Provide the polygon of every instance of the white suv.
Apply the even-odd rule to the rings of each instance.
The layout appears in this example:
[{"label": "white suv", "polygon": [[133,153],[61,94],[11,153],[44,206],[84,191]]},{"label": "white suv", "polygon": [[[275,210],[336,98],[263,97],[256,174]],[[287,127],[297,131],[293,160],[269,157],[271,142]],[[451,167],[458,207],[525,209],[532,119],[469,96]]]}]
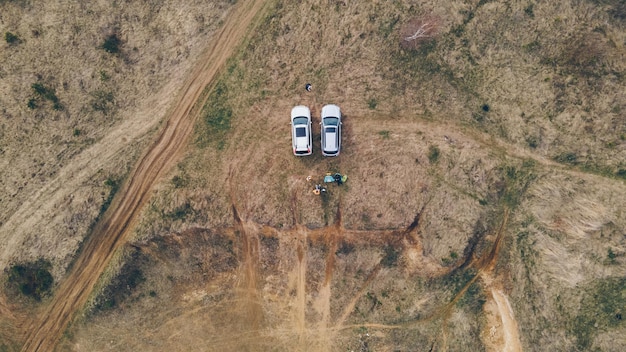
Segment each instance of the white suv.
[{"label": "white suv", "polygon": [[312,155],[312,145],[311,122],[311,116],[309,108],[303,105],[294,107],[291,111],[292,139],[293,154],[298,156]]},{"label": "white suv", "polygon": [[329,104],[331,105],[326,105],[322,108],[321,117],[321,142],[322,154],[325,156],[335,156],[339,155],[341,147],[341,124],[342,126],[340,109],[337,105]]}]

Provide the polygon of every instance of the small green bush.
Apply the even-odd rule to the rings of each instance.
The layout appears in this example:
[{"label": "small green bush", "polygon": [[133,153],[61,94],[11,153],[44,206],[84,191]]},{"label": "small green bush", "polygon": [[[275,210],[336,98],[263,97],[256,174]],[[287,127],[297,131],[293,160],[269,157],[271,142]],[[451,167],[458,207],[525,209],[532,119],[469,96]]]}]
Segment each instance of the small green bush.
[{"label": "small green bush", "polygon": [[18,36],[10,32],[5,32],[5,39],[8,44],[16,44],[20,42],[20,40]]},{"label": "small green bush", "polygon": [[38,106],[36,100],[37,99],[32,98],[28,101],[27,105],[29,109],[33,110],[37,108]]},{"label": "small green bush", "polygon": [[389,139],[390,137],[390,131],[386,130],[381,130],[383,131],[379,131],[378,134],[384,139]]},{"label": "small green bush", "polygon": [[53,103],[53,109],[59,111],[64,108],[56,94],[55,88],[48,87],[41,83],[37,82],[31,85],[31,87],[35,96],[34,98],[30,98],[27,104],[28,108],[35,109],[40,106],[36,102],[43,100],[47,100]]},{"label": "small green bush", "polygon": [[101,48],[107,52],[113,54],[119,53],[120,51],[121,40],[118,38],[116,34],[111,34],[106,38],[104,42],[101,46],[100,48]]},{"label": "small green bush", "polygon": [[186,186],[187,185],[187,181],[185,177],[177,175],[172,178],[172,183],[175,188],[182,188]]},{"label": "small green bush", "polygon": [[40,83],[33,83],[31,86],[35,94],[41,97],[46,100],[48,100],[54,103],[58,103],[59,101],[54,88],[47,87]]},{"label": "small green bush", "polygon": [[567,152],[559,155],[554,158],[556,162],[571,164],[571,165],[575,165],[579,163],[578,158],[576,154],[572,152]]},{"label": "small green bush", "polygon": [[110,188],[110,191],[108,195],[104,200],[104,201],[101,206],[99,214],[98,218],[99,217],[106,212],[106,211],[110,205],[115,195],[119,189],[121,185],[121,180],[116,178],[114,178],[110,177],[105,180],[104,185]]},{"label": "small green bush", "polygon": [[373,109],[372,110],[376,109],[377,105],[378,104],[376,99],[374,98],[369,98],[367,102],[369,109]]},{"label": "small green bush", "polygon": [[440,154],[440,151],[438,147],[432,145],[429,147],[428,158],[431,164],[433,164],[437,162],[439,158]]},{"label": "small green bush", "polygon": [[524,9],[524,11],[530,18],[534,18],[534,5],[535,4],[531,3]]}]

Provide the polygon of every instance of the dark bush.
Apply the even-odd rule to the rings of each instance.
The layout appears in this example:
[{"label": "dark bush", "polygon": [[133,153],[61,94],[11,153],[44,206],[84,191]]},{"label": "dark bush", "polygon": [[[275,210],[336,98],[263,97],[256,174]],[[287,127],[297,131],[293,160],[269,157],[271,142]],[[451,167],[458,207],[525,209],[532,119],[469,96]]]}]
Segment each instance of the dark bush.
[{"label": "dark bush", "polygon": [[440,155],[440,151],[438,147],[434,146],[431,146],[429,147],[428,158],[431,164],[436,163],[438,160]]},{"label": "dark bush", "polygon": [[571,164],[571,165],[575,165],[579,163],[578,158],[576,154],[572,152],[567,152],[559,155],[554,158],[556,162]]},{"label": "dark bush", "polygon": [[104,289],[96,301],[95,306],[95,310],[105,311],[113,309],[121,305],[129,297],[133,294],[140,285],[147,280],[141,268],[144,265],[146,265],[146,257],[142,255],[141,251],[130,247],[131,252],[129,257],[116,275]]},{"label": "dark bush", "polygon": [[58,111],[63,110],[63,106],[56,95],[56,92],[54,88],[48,87],[41,83],[37,82],[31,85],[33,92],[36,96],[33,98],[29,99],[27,106],[31,109],[34,109],[38,107],[37,100],[47,100],[53,102],[53,109]]},{"label": "dark bush", "polygon": [[392,267],[396,266],[399,258],[400,252],[395,248],[391,246],[386,246],[384,249],[385,253],[384,257],[381,260],[381,265],[385,267]]},{"label": "dark bush", "polygon": [[10,32],[5,32],[5,39],[7,43],[12,44],[16,44],[20,42],[20,40],[18,36]]},{"label": "dark bush", "polygon": [[116,34],[110,34],[105,40],[101,47],[103,49],[107,52],[112,54],[119,53],[120,51],[121,40],[118,38]]},{"label": "dark bush", "polygon": [[53,277],[49,271],[52,267],[51,263],[42,259],[37,260],[39,261],[14,265],[9,268],[8,283],[11,286],[18,289],[20,293],[39,301],[50,292],[53,284]]}]

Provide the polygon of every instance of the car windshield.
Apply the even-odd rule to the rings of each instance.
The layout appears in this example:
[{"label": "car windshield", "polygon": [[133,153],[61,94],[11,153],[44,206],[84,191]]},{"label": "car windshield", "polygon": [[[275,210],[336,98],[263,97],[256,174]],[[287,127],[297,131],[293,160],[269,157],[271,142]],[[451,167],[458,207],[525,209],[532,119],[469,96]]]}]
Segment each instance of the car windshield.
[{"label": "car windshield", "polygon": [[293,120],[293,124],[296,125],[308,124],[308,118],[306,117],[295,117]]},{"label": "car windshield", "polygon": [[302,127],[298,127],[297,129],[296,127],[296,137],[306,137],[306,128]]},{"label": "car windshield", "polygon": [[336,126],[338,125],[339,119],[335,117],[326,117],[328,118],[324,118],[324,125],[329,125]]},{"label": "car windshield", "polygon": [[336,132],[336,128],[334,127],[329,127],[327,128],[326,129],[326,133],[334,133]]}]

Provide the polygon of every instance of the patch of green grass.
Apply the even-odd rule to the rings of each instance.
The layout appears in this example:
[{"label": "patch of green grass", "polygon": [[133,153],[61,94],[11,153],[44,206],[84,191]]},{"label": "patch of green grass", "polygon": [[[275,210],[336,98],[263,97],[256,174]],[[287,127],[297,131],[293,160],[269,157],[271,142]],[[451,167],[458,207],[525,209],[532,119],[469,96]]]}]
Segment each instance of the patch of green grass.
[{"label": "patch of green grass", "polygon": [[180,220],[184,220],[190,215],[194,213],[194,210],[190,203],[187,202],[180,206],[175,208],[172,212],[168,213],[166,213],[164,217],[173,221]]},{"label": "patch of green grass", "polygon": [[468,288],[464,295],[460,299],[457,303],[459,307],[463,307],[469,309],[472,313],[476,314],[480,314],[482,312],[484,303],[486,302],[486,297],[478,282],[473,282]]},{"label": "patch of green grass", "polygon": [[383,139],[389,139],[390,137],[390,131],[386,130],[381,130],[383,131],[379,131],[378,133],[382,138]]},{"label": "patch of green grass", "polygon": [[392,246],[389,245],[384,248],[384,256],[381,260],[381,265],[385,267],[392,267],[396,266],[398,261],[399,257],[400,254],[398,250]]},{"label": "patch of green grass", "polygon": [[106,82],[106,81],[110,80],[111,77],[110,76],[106,71],[102,70],[98,73],[100,74],[100,79],[102,82]]},{"label": "patch of green grass", "polygon": [[523,48],[526,52],[530,53],[534,53],[538,51],[541,47],[541,45],[539,41],[537,40],[535,40],[533,41],[523,45]]},{"label": "patch of green grass", "polygon": [[218,149],[223,149],[225,145],[226,137],[231,127],[231,121],[233,112],[228,101],[228,87],[223,81],[219,81],[211,93],[206,103],[202,109],[202,117],[203,125],[196,140],[199,147],[203,148],[209,145],[213,145]]},{"label": "patch of green grass", "polygon": [[9,269],[8,284],[18,289],[21,294],[39,301],[51,291],[54,280],[49,270],[53,267],[48,260],[39,259],[39,261],[12,265]]},{"label": "patch of green grass", "polygon": [[501,167],[499,171],[503,173],[503,182],[497,191],[501,203],[510,209],[516,208],[531,183],[536,179],[537,175],[535,171],[535,162],[529,159],[524,161],[519,165],[506,165]]},{"label": "patch of green grass", "polygon": [[367,100],[368,108],[372,110],[376,109],[378,103],[376,99],[375,98],[371,98]]},{"label": "patch of green grass", "polygon": [[575,316],[569,319],[568,333],[576,338],[576,343],[579,350],[589,350],[593,343],[595,336],[599,333],[624,327],[626,315],[626,278],[619,278],[599,279],[586,288],[578,311]]},{"label": "patch of green grass", "polygon": [[92,98],[91,105],[94,111],[98,111],[103,113],[105,115],[109,114],[112,110],[114,106],[114,102],[115,98],[113,92],[101,90],[97,90],[91,93]]},{"label": "patch of green grass", "polygon": [[430,284],[435,289],[440,289],[445,291],[449,291],[452,295],[452,297],[456,296],[477,274],[477,271],[474,269],[457,269],[453,270],[448,274],[438,278],[432,280]]},{"label": "patch of green grass", "polygon": [[115,195],[118,191],[121,185],[121,180],[116,178],[110,177],[105,180],[104,185],[110,188],[108,195],[101,206],[99,215],[95,221],[99,219],[109,207]]},{"label": "patch of green grass", "polygon": [[401,17],[397,15],[390,18],[385,19],[380,23],[379,28],[379,33],[385,38],[389,37],[389,35],[393,32],[395,27],[399,21]]},{"label": "patch of green grass", "polygon": [[443,266],[448,266],[454,264],[458,258],[458,254],[456,252],[452,251],[451,253],[450,251],[449,257],[446,257],[442,258],[442,263],[445,265]]}]

